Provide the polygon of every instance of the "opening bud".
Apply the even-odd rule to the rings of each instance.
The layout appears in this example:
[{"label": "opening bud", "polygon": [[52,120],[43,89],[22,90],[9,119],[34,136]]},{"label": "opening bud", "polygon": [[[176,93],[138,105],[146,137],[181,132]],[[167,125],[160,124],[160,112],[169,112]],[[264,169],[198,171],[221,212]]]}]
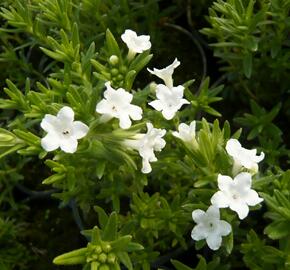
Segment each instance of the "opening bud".
[{"label": "opening bud", "polygon": [[110,64],[115,65],[117,65],[119,61],[119,58],[115,55],[111,55],[113,56],[110,56],[109,60]]}]

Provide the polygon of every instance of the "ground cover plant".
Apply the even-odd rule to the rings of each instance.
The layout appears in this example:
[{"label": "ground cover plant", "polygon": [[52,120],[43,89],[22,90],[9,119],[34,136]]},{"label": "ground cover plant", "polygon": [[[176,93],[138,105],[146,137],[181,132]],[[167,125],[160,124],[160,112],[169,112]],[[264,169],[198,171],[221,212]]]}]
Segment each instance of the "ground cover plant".
[{"label": "ground cover plant", "polygon": [[21,269],[81,269],[85,270],[150,269],[204,270],[241,269],[290,269],[290,186],[288,125],[290,116],[289,79],[290,59],[290,0],[174,0],[170,1],[92,0],[5,0],[1,2],[0,55],[1,80],[0,109],[0,270]]}]

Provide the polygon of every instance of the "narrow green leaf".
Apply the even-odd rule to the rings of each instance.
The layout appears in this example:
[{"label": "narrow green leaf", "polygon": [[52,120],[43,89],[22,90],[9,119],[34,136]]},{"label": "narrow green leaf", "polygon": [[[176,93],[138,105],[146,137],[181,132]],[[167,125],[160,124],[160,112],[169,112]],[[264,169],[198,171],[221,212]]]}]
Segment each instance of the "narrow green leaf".
[{"label": "narrow green leaf", "polygon": [[103,232],[103,240],[106,241],[112,241],[116,239],[117,237],[117,213],[115,212],[113,212],[109,217],[106,225]]},{"label": "narrow green leaf", "polygon": [[193,270],[193,269],[180,262],[176,260],[171,259],[170,262],[171,260],[171,262],[177,270]]},{"label": "narrow green leaf", "polygon": [[244,75],[249,79],[251,77],[252,71],[252,54],[250,53],[248,53],[244,56],[243,61],[243,67]]},{"label": "narrow green leaf", "polygon": [[81,248],[61,255],[54,258],[53,263],[57,265],[70,265],[79,264],[83,264],[86,262],[86,258],[87,248]]}]

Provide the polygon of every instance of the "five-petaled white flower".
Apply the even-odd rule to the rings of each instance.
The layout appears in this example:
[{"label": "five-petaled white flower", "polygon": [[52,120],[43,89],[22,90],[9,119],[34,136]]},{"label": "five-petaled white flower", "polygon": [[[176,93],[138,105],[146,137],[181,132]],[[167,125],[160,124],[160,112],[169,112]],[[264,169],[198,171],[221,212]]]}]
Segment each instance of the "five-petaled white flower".
[{"label": "five-petaled white flower", "polygon": [[158,99],[151,102],[148,104],[151,106],[156,110],[162,112],[163,117],[167,120],[169,120],[173,118],[178,110],[185,104],[189,104],[190,102],[183,98],[184,86],[180,85],[176,87],[172,87],[171,89],[166,86],[162,84],[158,84],[156,87],[156,96]]},{"label": "five-petaled white flower", "polygon": [[178,128],[178,132],[176,131],[172,132],[173,135],[178,138],[185,142],[191,142],[195,140],[196,130],[196,121],[193,121],[189,124],[191,125],[188,125],[184,123],[179,124]]},{"label": "five-petaled white flower", "polygon": [[105,85],[107,89],[104,93],[104,98],[97,104],[96,109],[98,113],[102,114],[101,119],[103,121],[108,121],[113,118],[119,118],[119,124],[122,129],[126,129],[130,127],[132,123],[131,120],[138,120],[142,119],[142,109],[136,105],[132,105],[131,102],[133,98],[133,95],[129,93],[122,88],[119,88],[116,90],[112,88],[109,82],[106,82]]},{"label": "five-petaled white flower", "polygon": [[242,167],[244,167],[255,173],[258,171],[258,163],[263,160],[265,156],[263,152],[258,156],[257,154],[257,150],[255,149],[250,150],[242,147],[238,140],[234,139],[229,139],[226,145],[226,150],[229,155],[233,157],[234,161],[233,172],[234,175],[238,173]]},{"label": "five-petaled white flower", "polygon": [[64,152],[69,153],[74,153],[77,149],[78,144],[77,140],[83,138],[87,134],[89,129],[87,125],[79,121],[74,121],[74,111],[70,107],[66,106],[60,110],[56,116],[50,114],[46,114],[42,121],[40,125],[47,133],[45,137],[41,139],[41,145],[47,152],[55,150],[60,147]]},{"label": "five-petaled white flower", "polygon": [[255,190],[251,189],[252,179],[251,173],[243,172],[237,175],[234,179],[228,176],[219,174],[218,177],[218,186],[220,190],[213,195],[211,199],[211,203],[219,208],[225,208],[229,207],[229,208],[237,213],[240,219],[244,219],[248,215],[249,211],[249,206],[254,206],[258,204],[263,201]]},{"label": "five-petaled white flower", "polygon": [[152,124],[151,123],[147,123],[147,133],[145,134],[137,134],[131,139],[125,140],[124,143],[126,146],[134,149],[137,150],[142,158],[142,170],[140,170],[144,173],[150,173],[152,170],[150,163],[151,162],[156,162],[157,160],[156,155],[155,157],[154,151],[160,151],[165,147],[166,143],[164,139],[162,137],[166,134],[166,130],[154,128]]},{"label": "five-petaled white flower", "polygon": [[127,29],[121,36],[121,38],[128,48],[129,49],[128,58],[131,59],[135,56],[136,53],[141,53],[151,48],[150,36],[148,35],[143,35],[137,36],[136,32],[129,29]]},{"label": "five-petaled white flower", "polygon": [[163,80],[165,84],[168,88],[172,88],[173,86],[173,80],[172,76],[175,68],[177,68],[180,64],[176,57],[174,61],[174,62],[168,66],[162,69],[158,69],[154,68],[153,71],[148,68],[147,69],[150,73],[155,75]]},{"label": "five-petaled white flower", "polygon": [[227,222],[223,220],[220,220],[220,213],[218,208],[214,206],[210,206],[206,212],[202,210],[198,209],[192,212],[192,218],[197,224],[193,229],[191,233],[192,239],[197,241],[205,239],[208,245],[212,250],[216,250],[220,248],[222,241],[222,236],[225,236],[231,233],[231,225]]}]

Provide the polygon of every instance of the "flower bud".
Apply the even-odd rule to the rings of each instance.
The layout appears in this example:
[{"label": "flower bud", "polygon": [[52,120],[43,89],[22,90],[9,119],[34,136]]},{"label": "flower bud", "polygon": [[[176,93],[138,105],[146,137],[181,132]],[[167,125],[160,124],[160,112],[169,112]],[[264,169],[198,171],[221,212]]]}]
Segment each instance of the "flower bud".
[{"label": "flower bud", "polygon": [[94,247],[94,253],[95,251],[98,255],[99,254],[103,251],[102,250],[101,246],[98,245]]},{"label": "flower bud", "polygon": [[102,264],[99,268],[99,270],[110,270],[110,267],[108,265],[104,264]]},{"label": "flower bud", "polygon": [[122,81],[123,79],[123,75],[119,74],[117,77],[117,80]]},{"label": "flower bud", "polygon": [[118,64],[119,60],[119,59],[116,55],[112,55],[109,59],[110,64],[113,65],[113,66]]},{"label": "flower bud", "polygon": [[117,76],[119,74],[119,70],[115,68],[111,69],[111,72],[112,76]]},{"label": "flower bud", "polygon": [[114,253],[109,253],[108,256],[107,260],[109,261],[107,262],[114,264],[116,260],[116,257]]},{"label": "flower bud", "polygon": [[103,251],[106,253],[110,252],[112,248],[110,247],[112,246],[108,243],[104,243],[102,246]]},{"label": "flower bud", "polygon": [[107,260],[107,255],[105,253],[101,253],[99,256],[98,260],[103,263],[105,263]]},{"label": "flower bud", "polygon": [[127,67],[125,66],[121,66],[119,70],[120,70],[120,73],[125,74],[127,73]]}]

